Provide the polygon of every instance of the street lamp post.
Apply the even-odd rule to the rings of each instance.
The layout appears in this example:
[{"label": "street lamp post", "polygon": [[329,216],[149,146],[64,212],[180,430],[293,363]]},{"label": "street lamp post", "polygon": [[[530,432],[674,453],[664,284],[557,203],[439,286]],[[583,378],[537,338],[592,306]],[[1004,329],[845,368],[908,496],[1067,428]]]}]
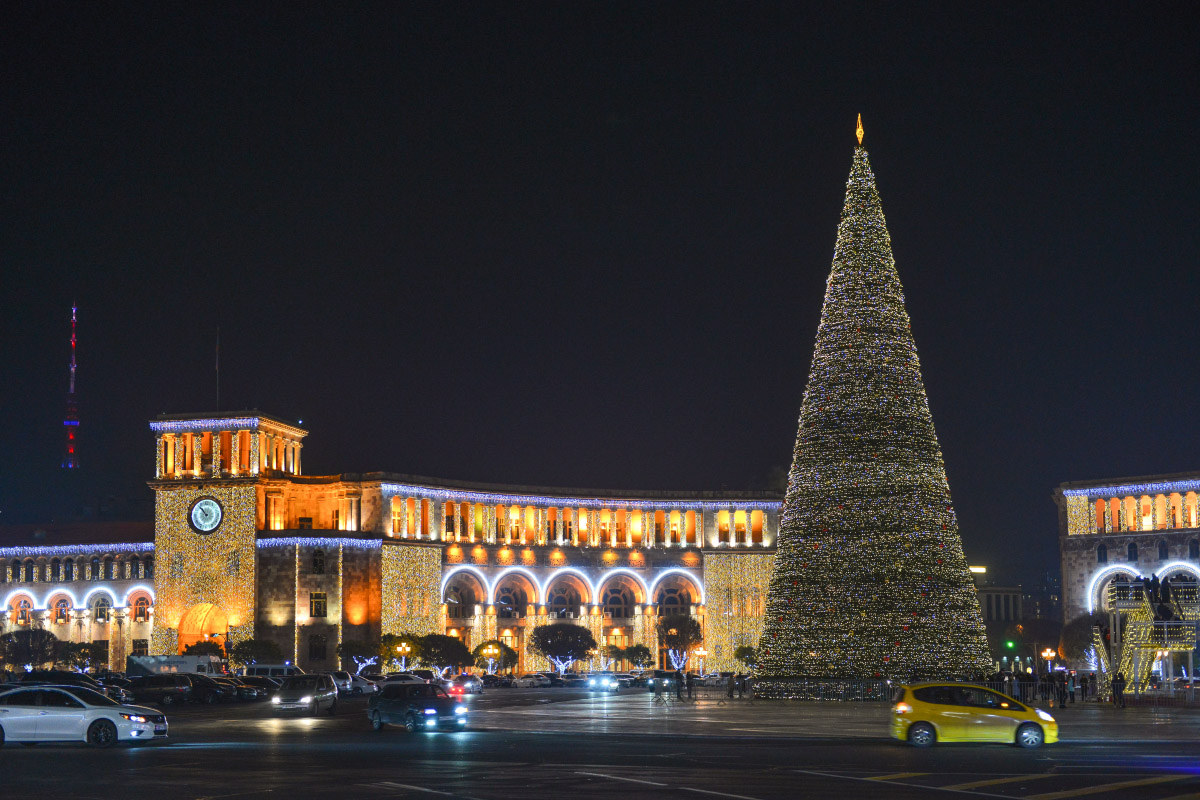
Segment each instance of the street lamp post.
[{"label": "street lamp post", "polygon": [[707,656],[707,651],[702,647],[698,647],[693,653],[695,657],[699,660],[699,671],[702,676],[704,675],[704,661]]},{"label": "street lamp post", "polygon": [[481,651],[487,659],[488,663],[488,674],[494,674],[494,664],[500,651],[494,644],[490,644]]},{"label": "street lamp post", "polygon": [[406,664],[408,655],[411,653],[411,647],[407,642],[403,642],[395,648],[401,662],[400,667],[401,671],[406,671]]},{"label": "street lamp post", "polygon": [[1047,648],[1041,652],[1042,658],[1047,662],[1047,674],[1050,674],[1052,666],[1052,660],[1056,653],[1053,649]]}]

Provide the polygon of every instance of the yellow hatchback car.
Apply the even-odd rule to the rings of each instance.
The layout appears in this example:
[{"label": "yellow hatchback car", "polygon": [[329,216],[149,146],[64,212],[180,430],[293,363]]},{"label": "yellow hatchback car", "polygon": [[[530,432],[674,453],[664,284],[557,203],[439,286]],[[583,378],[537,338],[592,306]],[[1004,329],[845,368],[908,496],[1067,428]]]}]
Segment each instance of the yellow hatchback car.
[{"label": "yellow hatchback car", "polygon": [[892,737],[919,747],[928,747],[937,742],[1000,742],[1031,748],[1058,741],[1058,725],[1050,714],[982,686],[952,683],[923,683],[898,687],[893,696]]}]

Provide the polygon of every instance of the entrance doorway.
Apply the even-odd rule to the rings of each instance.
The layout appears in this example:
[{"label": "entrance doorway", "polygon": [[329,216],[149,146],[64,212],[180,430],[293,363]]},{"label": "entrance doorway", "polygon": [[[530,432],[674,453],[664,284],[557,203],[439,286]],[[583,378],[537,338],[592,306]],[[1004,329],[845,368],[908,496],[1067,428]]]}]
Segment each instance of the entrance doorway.
[{"label": "entrance doorway", "polygon": [[193,605],[182,617],[178,631],[178,646],[180,654],[189,645],[209,638],[216,634],[218,643],[225,649],[228,630],[228,619],[226,614],[214,605],[209,603]]}]

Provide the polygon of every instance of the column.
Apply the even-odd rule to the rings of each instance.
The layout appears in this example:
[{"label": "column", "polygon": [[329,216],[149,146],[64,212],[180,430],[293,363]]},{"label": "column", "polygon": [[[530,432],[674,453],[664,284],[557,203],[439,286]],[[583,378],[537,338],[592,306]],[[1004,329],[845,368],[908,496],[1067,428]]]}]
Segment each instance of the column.
[{"label": "column", "polygon": [[588,535],[588,541],[591,546],[599,546],[601,542],[600,540],[599,511],[597,508],[588,508],[587,512],[589,524]]},{"label": "column", "polygon": [[301,453],[303,445],[301,442],[297,441],[294,446],[295,450],[294,474],[298,475],[302,475],[301,464]]},{"label": "column", "polygon": [[261,460],[261,447],[260,436],[257,431],[250,431],[250,452],[249,461],[250,471],[252,475],[258,475],[261,471],[262,467]]},{"label": "column", "polygon": [[162,479],[164,472],[164,446],[165,436],[161,434],[156,437],[156,469],[155,473],[156,479]]},{"label": "column", "polygon": [[418,497],[414,499],[414,534],[416,539],[422,539],[422,499]]},{"label": "column", "polygon": [[431,519],[430,524],[431,538],[438,541],[443,541],[447,538],[445,520],[445,501],[433,502],[431,499],[430,508],[430,513]]},{"label": "column", "polygon": [[231,435],[230,470],[231,475],[238,475],[241,471],[241,447],[240,430],[232,430]]},{"label": "column", "polygon": [[483,521],[483,526],[484,542],[490,544],[495,544],[497,539],[496,532],[496,511],[495,506],[489,504],[484,506]]},{"label": "column", "polygon": [[547,545],[547,539],[546,527],[547,517],[546,508],[539,506],[535,511],[535,517],[537,526],[536,537],[535,541],[537,545]]},{"label": "column", "polygon": [[554,537],[556,544],[562,547],[564,540],[564,516],[566,512],[565,508],[560,507],[556,509]]},{"label": "column", "polygon": [[219,431],[212,432],[212,458],[210,472],[211,476],[218,477],[221,475],[221,436]]},{"label": "column", "polygon": [[198,477],[202,475],[202,435],[198,433],[192,434],[192,464],[193,466],[192,473],[194,477]]}]

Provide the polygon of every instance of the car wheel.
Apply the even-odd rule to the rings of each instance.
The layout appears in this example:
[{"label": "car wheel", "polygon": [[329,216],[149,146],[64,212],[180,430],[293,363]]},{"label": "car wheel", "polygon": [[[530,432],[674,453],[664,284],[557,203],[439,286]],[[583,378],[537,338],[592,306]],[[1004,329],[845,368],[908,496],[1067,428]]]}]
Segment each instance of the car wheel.
[{"label": "car wheel", "polygon": [[111,721],[104,719],[94,721],[87,731],[87,741],[90,745],[102,748],[106,748],[111,746],[117,742],[117,730],[115,725]]},{"label": "car wheel", "polygon": [[364,692],[363,691],[362,687],[355,687],[353,690],[352,694],[356,695],[360,695]]},{"label": "car wheel", "polygon": [[2,727],[0,727],[0,747],[2,747],[4,743],[5,739],[4,731]]},{"label": "car wheel", "polygon": [[160,705],[165,706],[172,706],[175,702],[175,697],[169,694],[165,694],[160,699]]},{"label": "car wheel", "polygon": [[371,716],[370,720],[373,731],[378,731],[382,730],[385,724],[382,720],[381,716],[378,712],[374,712]]},{"label": "car wheel", "polygon": [[337,707],[337,702],[335,699],[331,704],[328,712],[330,716],[335,716]]},{"label": "car wheel", "polygon": [[1015,743],[1022,748],[1036,748],[1041,746],[1044,740],[1044,734],[1042,729],[1039,725],[1032,723],[1024,723],[1016,731]]},{"label": "car wheel", "polygon": [[908,733],[908,740],[914,747],[923,748],[932,746],[936,741],[936,732],[932,725],[923,722],[919,722],[910,726]]},{"label": "car wheel", "polygon": [[404,726],[406,730],[411,733],[418,730],[418,724],[414,715],[410,713],[405,718]]},{"label": "car wheel", "polygon": [[204,701],[207,704],[215,704],[218,698],[215,693],[210,693],[205,696]]},{"label": "car wheel", "polygon": [[308,711],[309,716],[315,716],[318,710],[317,700],[313,700],[310,704]]}]

